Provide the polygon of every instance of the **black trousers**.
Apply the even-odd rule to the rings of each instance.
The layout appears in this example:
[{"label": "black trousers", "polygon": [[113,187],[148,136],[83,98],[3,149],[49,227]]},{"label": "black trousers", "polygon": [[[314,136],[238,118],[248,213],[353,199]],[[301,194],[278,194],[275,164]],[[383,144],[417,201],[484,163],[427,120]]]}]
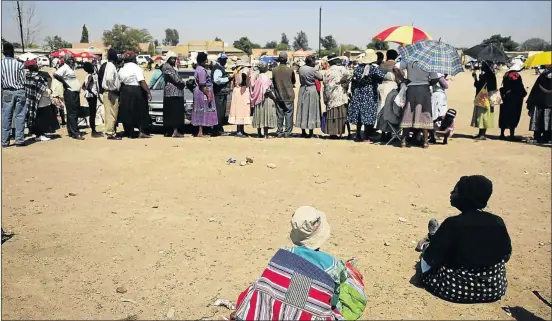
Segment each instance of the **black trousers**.
[{"label": "black trousers", "polygon": [[86,98],[89,106],[89,124],[92,131],[94,134],[96,131],[96,124],[95,124],[97,109],[97,105],[98,101],[97,97],[92,97],[94,98]]},{"label": "black trousers", "polygon": [[67,128],[69,136],[73,137],[80,135],[78,127],[78,110],[80,106],[80,92],[76,91],[76,92],[66,89],[64,92],[64,101],[67,112]]},{"label": "black trousers", "polygon": [[224,125],[226,121],[226,116],[227,102],[228,96],[229,95],[225,94],[223,95],[215,95],[215,101],[217,113],[218,123],[215,127],[214,125],[214,131],[220,133],[224,132],[223,124]]}]

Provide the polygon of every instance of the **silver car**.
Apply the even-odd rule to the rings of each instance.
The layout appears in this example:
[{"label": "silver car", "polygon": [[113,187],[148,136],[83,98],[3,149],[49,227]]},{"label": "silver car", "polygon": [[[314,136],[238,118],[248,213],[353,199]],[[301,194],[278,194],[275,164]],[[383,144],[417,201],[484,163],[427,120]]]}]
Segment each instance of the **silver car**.
[{"label": "silver car", "polygon": [[[150,89],[152,99],[149,103],[149,114],[151,118],[153,127],[156,128],[163,127],[163,110],[164,82],[163,76],[161,76]],[[184,122],[185,125],[191,125],[191,116],[193,108],[193,92],[187,89],[184,90],[185,117]],[[194,79],[194,75],[195,71],[190,69],[191,70],[178,70],[179,77],[185,81],[190,79]],[[227,110],[231,100],[231,94],[228,97]]]}]

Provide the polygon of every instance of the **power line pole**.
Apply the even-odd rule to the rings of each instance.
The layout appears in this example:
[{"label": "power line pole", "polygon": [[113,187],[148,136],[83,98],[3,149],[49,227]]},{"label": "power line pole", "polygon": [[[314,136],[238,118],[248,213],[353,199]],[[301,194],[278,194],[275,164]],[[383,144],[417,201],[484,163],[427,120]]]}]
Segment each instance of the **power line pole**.
[{"label": "power line pole", "polygon": [[21,40],[22,50],[24,54],[25,52],[25,48],[23,32],[22,22],[21,11],[19,1],[17,1],[17,7],[19,24],[20,30]]},{"label": "power line pole", "polygon": [[319,13],[319,31],[318,48],[318,57],[320,60],[321,50],[321,24],[322,18],[321,20],[322,10],[322,6],[320,6]]}]

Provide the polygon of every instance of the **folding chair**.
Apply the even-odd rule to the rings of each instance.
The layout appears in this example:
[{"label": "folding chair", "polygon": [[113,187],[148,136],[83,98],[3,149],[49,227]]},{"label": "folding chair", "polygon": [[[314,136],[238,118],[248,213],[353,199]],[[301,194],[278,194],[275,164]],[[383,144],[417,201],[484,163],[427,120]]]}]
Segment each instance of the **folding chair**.
[{"label": "folding chair", "polygon": [[396,139],[399,141],[401,141],[402,137],[402,128],[400,128],[400,124],[397,124],[395,125],[386,120],[387,125],[391,128],[392,131],[392,135],[391,139],[384,145],[389,145],[392,141]]}]

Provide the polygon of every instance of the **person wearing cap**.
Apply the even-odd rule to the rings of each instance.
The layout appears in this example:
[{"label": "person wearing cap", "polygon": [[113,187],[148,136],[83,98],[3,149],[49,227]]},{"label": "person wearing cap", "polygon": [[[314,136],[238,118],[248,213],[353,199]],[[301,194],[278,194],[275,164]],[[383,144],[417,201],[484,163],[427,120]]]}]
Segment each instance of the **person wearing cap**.
[{"label": "person wearing cap", "polygon": [[288,55],[286,51],[279,52],[278,60],[279,64],[272,72],[272,80],[274,87],[274,94],[276,98],[277,124],[277,134],[279,138],[283,137],[287,138],[291,136],[293,128],[294,105],[295,95],[294,89],[296,82],[295,72],[287,65],[288,61]]},{"label": "person wearing cap", "polygon": [[267,63],[262,61],[257,64],[259,73],[255,81],[251,86],[251,104],[253,107],[253,114],[252,127],[257,129],[259,138],[263,138],[268,139],[269,137],[268,130],[277,126],[276,108],[274,98],[273,85],[271,79],[266,74],[269,68]]},{"label": "person wearing cap", "polygon": [[164,79],[163,113],[163,119],[166,137],[182,138],[185,136],[181,133],[184,129],[185,119],[185,107],[184,90],[186,83],[178,74],[177,70],[175,69],[177,57],[172,55],[162,67],[162,71]]},{"label": "person wearing cap", "polygon": [[[307,138],[312,138],[315,129],[321,127],[321,114],[320,97],[316,87],[316,81],[324,80],[322,74],[314,68],[314,59],[311,55],[305,58],[305,64],[299,68],[300,89],[299,89],[297,110],[296,117],[295,126],[301,128],[302,132],[302,137]],[[310,134],[305,133],[308,129]]]},{"label": "person wearing cap", "polygon": [[108,61],[106,62],[100,67],[98,75],[98,81],[100,85],[100,93],[103,97],[104,110],[105,114],[105,127],[104,131],[108,140],[121,140],[122,138],[116,135],[116,123],[118,118],[119,108],[120,80],[117,69],[118,57],[116,50],[110,47],[107,54]]},{"label": "person wearing cap", "polygon": [[123,54],[124,65],[118,72],[121,85],[119,113],[118,118],[123,125],[126,137],[131,138],[135,138],[134,128],[139,128],[138,138],[150,138],[151,136],[146,133],[151,121],[148,108],[148,103],[151,99],[151,94],[146,84],[142,69],[138,66],[135,52],[128,51]]},{"label": "person wearing cap", "polygon": [[500,139],[505,140],[505,130],[509,128],[510,140],[515,140],[515,132],[520,120],[523,102],[524,98],[527,94],[523,82],[522,78],[519,72],[523,69],[523,64],[520,59],[517,59],[518,62],[511,66],[508,71],[504,74],[501,88],[499,89],[503,102],[500,106],[499,123],[499,127],[501,131]]},{"label": "person wearing cap", "polygon": [[64,88],[64,102],[67,112],[67,130],[70,137],[77,140],[85,140],[78,128],[78,113],[80,106],[80,94],[81,86],[74,71],[70,66],[70,63],[73,59],[71,55],[67,54],[62,61],[60,59],[60,68],[54,72],[54,78],[61,82]]},{"label": "person wearing cap", "polygon": [[27,125],[30,134],[35,134],[35,141],[50,141],[49,137],[45,136],[46,133],[53,133],[60,128],[57,118],[57,111],[50,98],[51,91],[50,89],[52,78],[48,72],[41,72],[35,60],[28,60],[24,64],[28,71],[25,77],[25,95],[26,101],[25,105],[27,110]]},{"label": "person wearing cap", "polygon": [[460,303],[474,303],[493,302],[498,300],[505,295],[507,286],[506,273],[506,264],[510,258],[512,250],[511,241],[504,221],[498,216],[482,210],[487,206],[493,191],[493,183],[487,178],[480,175],[462,176],[450,194],[450,204],[459,210],[461,214],[447,218],[440,225],[436,219],[431,219],[428,225],[429,235],[419,242],[416,251],[423,251],[420,262],[422,282],[426,289],[438,297],[448,301]]},{"label": "person wearing cap", "polygon": [[204,137],[203,127],[212,127],[218,125],[218,120],[215,102],[214,103],[213,84],[211,74],[207,69],[208,59],[207,53],[199,52],[197,56],[197,64],[194,75],[197,86],[194,89],[194,104],[192,114],[192,125],[198,127],[198,132],[197,137]]},{"label": "person wearing cap", "polygon": [[341,137],[345,130],[347,119],[347,113],[348,97],[347,92],[352,76],[352,75],[342,64],[341,59],[334,54],[328,56],[328,63],[330,67],[324,75],[324,90],[323,95],[326,108],[326,122],[324,132],[332,138]]},{"label": "person wearing cap", "polygon": [[229,85],[230,79],[226,71],[226,65],[228,58],[225,53],[220,53],[214,66],[211,72],[211,76],[213,80],[213,88],[217,113],[218,123],[213,129],[213,135],[224,135],[224,128],[223,126],[226,121],[225,119],[226,115],[228,95],[230,92]]},{"label": "person wearing cap", "polygon": [[234,72],[234,76],[232,80],[232,99],[230,107],[228,122],[237,126],[236,133],[236,137],[247,137],[245,130],[245,125],[250,125],[252,122],[251,113],[250,98],[249,77],[251,69],[250,59],[246,54],[238,60],[236,69]]},{"label": "person wearing cap", "polygon": [[25,126],[25,96],[24,83],[25,79],[24,72],[24,64],[14,58],[14,47],[10,42],[3,45],[3,51],[4,57],[1,61],[2,111],[2,125],[1,139],[2,147],[8,147],[10,144],[10,137],[12,133],[12,122],[15,113],[15,146],[25,146],[25,140],[24,134]]},{"label": "person wearing cap", "polygon": [[[370,137],[373,133],[374,127],[376,123],[378,106],[377,102],[378,98],[377,89],[378,83],[382,81],[385,75],[376,62],[377,57],[376,52],[372,49],[367,49],[363,57],[359,59],[359,65],[354,69],[351,85],[352,96],[348,110],[348,122],[351,124],[356,124],[357,128],[355,142],[370,141]],[[361,129],[364,124],[364,139],[361,135]]]}]

